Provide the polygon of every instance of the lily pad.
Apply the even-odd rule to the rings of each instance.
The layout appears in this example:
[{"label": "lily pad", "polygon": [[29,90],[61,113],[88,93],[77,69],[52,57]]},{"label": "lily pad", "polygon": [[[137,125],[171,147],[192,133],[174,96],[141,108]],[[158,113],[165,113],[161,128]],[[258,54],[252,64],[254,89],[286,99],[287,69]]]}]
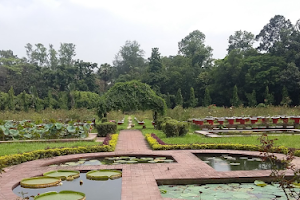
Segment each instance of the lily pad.
[{"label": "lily pad", "polygon": [[47,192],[39,195],[35,197],[34,196],[34,200],[59,200],[57,199],[66,200],[85,200],[85,194],[80,192],[73,191],[69,191],[65,190],[66,191],[56,192]]},{"label": "lily pad", "polygon": [[60,180],[64,180],[68,177],[77,178],[80,176],[80,172],[79,171],[69,170],[58,170],[56,171],[50,171],[43,174],[44,176],[51,177],[56,177],[62,179]]},{"label": "lily pad", "polygon": [[264,182],[259,180],[255,180],[254,183],[256,186],[264,187],[268,185]]},{"label": "lily pad", "polygon": [[74,166],[78,166],[80,164],[77,162],[69,162],[64,164],[67,164],[65,165]]},{"label": "lily pad", "polygon": [[167,158],[165,157],[156,157],[155,159],[161,160],[165,160]]},{"label": "lily pad", "polygon": [[93,180],[107,180],[108,178],[113,179],[118,178],[122,176],[122,172],[118,170],[113,170],[101,169],[99,170],[95,170],[87,172],[86,175],[87,178]]},{"label": "lily pad", "polygon": [[170,159],[167,159],[165,160],[162,161],[166,163],[170,163],[174,162],[174,161]]},{"label": "lily pad", "polygon": [[128,160],[130,161],[125,161],[125,163],[130,164],[138,163],[138,161],[134,160]]},{"label": "lily pad", "polygon": [[231,164],[229,165],[236,166],[240,165],[240,163],[229,163]]},{"label": "lily pad", "polygon": [[34,177],[21,180],[20,185],[25,188],[44,188],[58,185],[61,181],[61,178],[53,177],[49,177],[43,176],[41,177]]}]

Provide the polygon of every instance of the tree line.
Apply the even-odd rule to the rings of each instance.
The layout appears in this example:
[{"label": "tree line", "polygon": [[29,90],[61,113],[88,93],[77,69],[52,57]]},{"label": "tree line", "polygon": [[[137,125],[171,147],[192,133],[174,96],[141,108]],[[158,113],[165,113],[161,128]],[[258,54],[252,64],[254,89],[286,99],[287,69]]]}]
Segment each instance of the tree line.
[{"label": "tree line", "polygon": [[[0,106],[2,110],[17,106],[19,110],[25,109],[27,104],[33,108],[40,107],[39,109],[50,107],[55,108],[66,108],[80,107],[84,98],[74,94],[88,94],[96,98],[102,95],[117,82],[124,82],[136,80],[149,84],[156,93],[165,99],[168,107],[172,108],[178,105],[185,107],[207,106],[213,104],[220,106],[236,106],[294,105],[299,105],[300,101],[300,34],[299,30],[300,22],[293,24],[283,16],[275,15],[262,29],[257,35],[247,31],[238,30],[229,36],[227,54],[223,59],[214,59],[212,54],[213,49],[205,43],[205,34],[198,30],[193,31],[184,38],[178,42],[178,54],[173,56],[161,56],[158,48],[152,48],[151,56],[145,60],[144,52],[137,41],[126,41],[117,53],[111,65],[105,62],[99,66],[95,63],[74,59],[76,52],[76,44],[68,43],[62,43],[57,51],[51,44],[48,48],[42,44],[27,44],[25,48],[27,57],[20,58],[10,50],[0,50]],[[85,107],[96,107],[87,105],[94,104],[89,102]]]}]

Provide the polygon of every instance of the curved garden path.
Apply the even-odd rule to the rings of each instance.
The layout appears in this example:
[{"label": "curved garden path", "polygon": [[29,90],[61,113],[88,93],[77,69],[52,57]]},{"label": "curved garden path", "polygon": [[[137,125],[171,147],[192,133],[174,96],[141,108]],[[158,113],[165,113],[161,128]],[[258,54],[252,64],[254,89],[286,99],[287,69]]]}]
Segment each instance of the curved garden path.
[{"label": "curved garden path", "polygon": [[[182,183],[183,179],[187,183],[193,183],[193,179],[212,180],[220,181],[224,178],[229,178],[233,180],[245,180],[250,177],[268,177],[271,171],[267,170],[245,171],[221,172],[217,172],[191,153],[213,152],[228,153],[235,153],[253,155],[259,155],[259,152],[224,150],[181,150],[159,151],[152,151],[149,147],[144,137],[140,131],[134,130],[123,130],[120,133],[115,152],[106,152],[82,154],[70,155],[32,161],[23,163],[19,165],[9,167],[5,169],[6,173],[3,173],[0,179],[0,200],[16,200],[17,196],[12,192],[12,188],[18,184],[21,179],[41,175],[45,172],[56,169],[55,167],[47,167],[50,163],[58,162],[81,157],[110,156],[121,155],[141,155],[146,154],[168,156],[172,156],[178,162],[174,163],[169,163],[147,164],[143,163],[128,165],[130,164],[90,166],[82,166],[68,167],[63,169],[85,170],[104,169],[122,169],[122,200],[162,200],[157,184],[156,180],[172,179],[172,183]],[[300,166],[300,158],[296,158],[294,163]],[[165,185],[169,181],[164,181]],[[167,198],[163,200],[171,200]]]}]

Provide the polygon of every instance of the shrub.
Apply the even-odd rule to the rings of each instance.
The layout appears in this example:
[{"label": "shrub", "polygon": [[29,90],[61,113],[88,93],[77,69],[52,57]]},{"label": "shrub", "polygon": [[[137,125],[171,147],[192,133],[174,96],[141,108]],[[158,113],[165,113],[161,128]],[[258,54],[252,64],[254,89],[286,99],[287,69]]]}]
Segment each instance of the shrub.
[{"label": "shrub", "polygon": [[103,123],[107,122],[108,121],[107,118],[102,118],[101,121]]},{"label": "shrub", "polygon": [[157,119],[155,123],[155,128],[158,130],[162,130],[162,124],[171,119],[173,118],[167,117],[163,117],[165,118]]},{"label": "shrub", "polygon": [[116,133],[117,129],[117,125],[116,123],[108,122],[104,122],[106,123],[96,124],[96,128],[98,133],[97,136],[100,137],[104,137],[108,134],[112,133]]},{"label": "shrub", "polygon": [[174,137],[179,136],[178,124],[177,120],[172,119],[167,121],[166,121],[164,126],[163,129],[163,130],[167,137]]},{"label": "shrub", "polygon": [[187,134],[189,130],[189,123],[187,122],[178,122],[177,125],[179,136],[183,136]]}]

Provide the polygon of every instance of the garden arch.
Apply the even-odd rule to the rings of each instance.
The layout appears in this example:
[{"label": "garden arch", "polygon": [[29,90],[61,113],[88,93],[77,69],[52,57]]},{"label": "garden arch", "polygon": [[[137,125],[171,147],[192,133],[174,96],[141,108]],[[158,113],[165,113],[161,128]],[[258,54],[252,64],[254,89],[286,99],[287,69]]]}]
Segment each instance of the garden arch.
[{"label": "garden arch", "polygon": [[152,110],[154,114],[153,118],[156,119],[158,114],[163,115],[167,108],[166,104],[164,99],[156,95],[156,93],[151,89],[149,85],[142,83],[138,81],[131,81],[129,82],[121,82],[117,83],[104,94],[100,99],[100,103],[98,109],[98,115],[100,118],[105,117],[107,112],[115,110],[128,111],[143,110]]}]

